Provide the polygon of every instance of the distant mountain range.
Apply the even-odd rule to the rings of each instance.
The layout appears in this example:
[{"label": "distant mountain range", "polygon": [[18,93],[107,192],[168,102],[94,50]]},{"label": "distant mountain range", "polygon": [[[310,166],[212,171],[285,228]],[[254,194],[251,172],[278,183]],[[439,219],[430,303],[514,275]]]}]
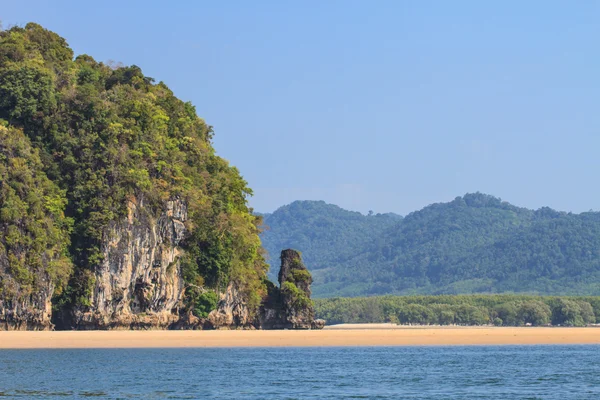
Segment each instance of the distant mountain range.
[{"label": "distant mountain range", "polygon": [[600,295],[600,213],[592,212],[577,214],[556,211],[546,207],[536,210],[517,207],[490,195],[476,193],[463,195],[450,202],[433,204],[404,217],[394,214],[363,215],[320,201],[298,201],[263,216],[267,230],[261,234],[263,245],[274,258],[283,248],[292,248],[302,251],[304,260],[314,276],[313,294],[317,297],[354,296],[393,294],[451,294],[520,292],[524,293]]}]

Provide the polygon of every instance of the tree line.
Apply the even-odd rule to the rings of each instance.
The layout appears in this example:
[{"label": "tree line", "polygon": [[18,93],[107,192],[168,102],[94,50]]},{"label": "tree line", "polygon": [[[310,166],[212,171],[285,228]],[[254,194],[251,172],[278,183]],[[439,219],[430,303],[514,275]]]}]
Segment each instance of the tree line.
[{"label": "tree line", "polygon": [[463,325],[468,326],[485,325],[508,326],[586,326],[600,321],[600,297],[592,296],[537,296],[504,294],[505,295],[451,295],[429,296],[390,296],[322,299],[315,300],[316,317],[327,320],[327,325],[345,323],[382,323],[387,322],[406,325]]}]

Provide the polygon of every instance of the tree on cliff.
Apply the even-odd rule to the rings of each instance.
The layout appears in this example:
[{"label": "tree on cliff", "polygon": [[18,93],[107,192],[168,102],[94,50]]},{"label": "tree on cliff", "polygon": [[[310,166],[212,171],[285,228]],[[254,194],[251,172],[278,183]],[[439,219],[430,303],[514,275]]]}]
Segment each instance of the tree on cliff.
[{"label": "tree on cliff", "polygon": [[[0,122],[12,132],[19,129],[28,137],[40,159],[36,164],[60,190],[56,189],[56,204],[64,207],[67,218],[73,222],[69,255],[75,266],[68,286],[56,303],[61,307],[88,307],[95,268],[102,261],[101,246],[108,223],[125,218],[127,200],[133,197],[145,199],[150,213],[158,211],[168,199],[181,198],[188,206],[186,251],[181,261],[184,276],[189,286],[186,307],[206,313],[207,298],[202,294],[204,290],[222,291],[232,280],[238,284],[252,308],[256,310],[265,291],[264,277],[267,267],[260,252],[259,218],[252,215],[246,199],[252,193],[237,169],[216,155],[211,143],[213,129],[197,116],[194,106],[177,99],[164,83],[156,83],[136,66],[113,68],[86,55],[75,57],[63,38],[34,23],[0,32]],[[48,235],[49,248],[64,248],[64,239]],[[22,271],[31,271],[36,266],[22,262]]]}]

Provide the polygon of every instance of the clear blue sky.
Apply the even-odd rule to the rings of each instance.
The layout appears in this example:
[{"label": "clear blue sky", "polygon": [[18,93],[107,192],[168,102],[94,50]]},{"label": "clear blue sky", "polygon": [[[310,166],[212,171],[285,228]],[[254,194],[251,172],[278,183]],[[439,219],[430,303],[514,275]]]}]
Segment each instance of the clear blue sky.
[{"label": "clear blue sky", "polygon": [[238,167],[256,194],[249,202],[259,211],[267,212],[296,199],[321,199],[353,210],[406,213],[433,202],[448,201],[467,192],[482,191],[522,206],[537,208],[545,205],[574,212],[600,209],[600,2],[596,1],[300,1],[183,1],[175,2],[109,0],[101,1],[4,1],[0,13],[4,26],[35,21],[65,37],[77,54],[86,53],[101,61],[112,60],[141,66],[145,74],[166,82],[180,98],[194,102],[200,115],[216,129],[215,145],[219,154]]}]

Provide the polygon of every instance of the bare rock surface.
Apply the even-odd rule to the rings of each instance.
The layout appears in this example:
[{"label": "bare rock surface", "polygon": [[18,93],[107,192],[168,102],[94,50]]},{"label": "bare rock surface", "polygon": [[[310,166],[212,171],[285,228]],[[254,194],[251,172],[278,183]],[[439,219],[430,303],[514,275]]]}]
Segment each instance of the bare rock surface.
[{"label": "bare rock surface", "polygon": [[183,251],[179,246],[186,233],[185,222],[187,218],[187,208],[184,202],[178,199],[168,201],[158,218],[154,218],[145,206],[143,200],[131,199],[127,207],[128,214],[125,220],[110,225],[105,234],[105,239],[102,247],[103,261],[95,272],[95,282],[90,302],[90,311],[76,312],[74,316],[74,324],[77,329],[164,329],[179,321],[178,309],[184,290],[184,284],[180,269],[179,259]]},{"label": "bare rock surface", "polygon": [[[39,290],[29,294],[17,293],[12,296],[3,295],[0,299],[0,330],[50,330],[54,327],[51,321],[51,311],[52,313],[51,299],[54,289],[49,278],[43,274],[45,281]],[[11,284],[7,280],[5,275],[5,287]]]},{"label": "bare rock surface", "polygon": [[242,294],[233,282],[228,285],[226,292],[222,294],[216,309],[209,314],[208,321],[213,328],[220,329],[254,329],[254,323],[249,309]]}]

